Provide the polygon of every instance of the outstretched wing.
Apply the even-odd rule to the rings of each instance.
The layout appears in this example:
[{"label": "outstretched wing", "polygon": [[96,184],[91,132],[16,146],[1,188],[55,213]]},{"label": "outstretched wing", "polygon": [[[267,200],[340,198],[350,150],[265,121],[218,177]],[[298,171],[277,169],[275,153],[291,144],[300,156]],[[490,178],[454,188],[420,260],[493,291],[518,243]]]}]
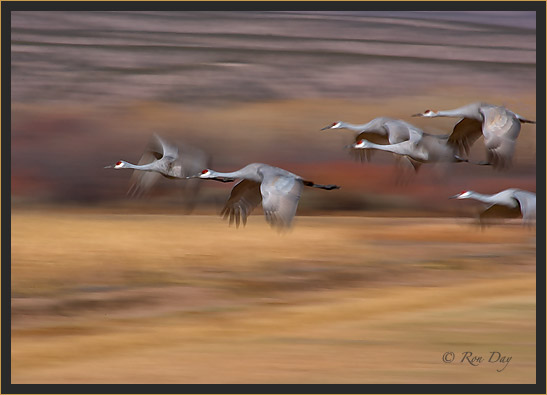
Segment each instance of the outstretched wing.
[{"label": "outstretched wing", "polygon": [[520,211],[519,207],[513,208],[503,205],[495,204],[490,206],[484,211],[480,215],[480,221],[482,225],[492,222],[497,219],[504,218],[515,218],[520,216]]},{"label": "outstretched wing", "polygon": [[484,142],[487,150],[487,160],[494,168],[499,169],[504,169],[509,168],[512,164],[512,158],[515,150],[516,142],[499,136],[493,136]]},{"label": "outstretched wing", "polygon": [[289,228],[296,213],[297,207],[303,187],[302,180],[289,176],[275,175],[265,176],[263,181],[259,188],[262,195],[262,203],[266,220],[271,226],[280,229]]},{"label": "outstretched wing", "polygon": [[260,204],[262,197],[259,183],[254,181],[244,179],[237,183],[232,190],[229,198],[220,214],[226,219],[229,217],[230,226],[235,220],[236,224],[238,228],[241,220],[245,226],[247,218],[255,207]]},{"label": "outstretched wing", "polygon": [[521,128],[520,123],[512,113],[500,107],[492,106],[485,107],[480,110],[484,118],[483,125],[483,133],[485,140],[485,146],[487,150],[487,156],[488,160],[494,167],[499,168],[510,167],[515,148],[516,140],[519,134]]},{"label": "outstretched wing", "polygon": [[536,217],[536,194],[531,192],[520,190],[514,190],[513,196],[519,203],[519,204],[523,219],[526,222],[535,221]]},{"label": "outstretched wing", "polygon": [[421,167],[422,163],[415,160],[407,156],[403,156],[397,155],[395,153],[396,163],[396,167],[400,168],[405,165],[410,164],[414,170],[415,173],[417,173]]},{"label": "outstretched wing", "polygon": [[413,125],[403,121],[399,120],[387,120],[383,125],[387,132],[387,138],[388,142],[385,144],[395,144],[406,141],[410,141],[414,143],[419,143],[424,133],[422,130]]},{"label": "outstretched wing", "polygon": [[172,165],[172,176],[179,178],[183,178],[197,174],[203,170],[210,167],[211,157],[202,150],[193,146],[186,144],[179,144],[177,155],[179,155]]},{"label": "outstretched wing", "polygon": [[177,146],[165,140],[155,133],[154,132],[151,143],[151,146],[158,150],[158,146],[160,147],[159,149],[163,154],[164,157],[168,157],[174,159],[178,158],[178,152],[179,150]]},{"label": "outstretched wing", "polygon": [[469,118],[463,118],[456,124],[448,138],[447,144],[455,147],[460,155],[468,155],[470,148],[478,138],[482,136],[482,123],[477,120]]}]

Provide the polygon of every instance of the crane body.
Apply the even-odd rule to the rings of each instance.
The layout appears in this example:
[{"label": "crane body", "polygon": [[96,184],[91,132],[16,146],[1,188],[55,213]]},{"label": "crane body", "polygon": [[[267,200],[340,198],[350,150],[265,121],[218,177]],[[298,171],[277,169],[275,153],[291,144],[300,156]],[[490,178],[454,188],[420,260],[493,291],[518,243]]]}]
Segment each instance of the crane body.
[{"label": "crane body", "polygon": [[[197,172],[210,164],[210,158],[204,151],[186,144],[175,144],[166,140],[158,135],[154,133],[138,163],[134,164],[123,160],[118,161],[114,166],[105,166],[105,168],[124,169],[129,169],[134,170],[130,180],[130,185],[127,193],[132,196],[141,196],[150,192],[154,186],[162,176],[171,179],[186,179],[186,177]],[[200,188],[200,183],[191,180],[183,183],[183,188],[187,194],[190,206],[194,205],[194,201]]]},{"label": "crane body", "polygon": [[235,221],[237,228],[241,221],[245,226],[248,216],[256,206],[262,203],[266,221],[273,227],[279,230],[290,228],[296,211],[303,187],[306,186],[329,190],[341,188],[336,185],[322,185],[306,180],[295,174],[280,168],[260,163],[252,163],[236,171],[223,173],[208,169],[205,169],[200,173],[188,178],[212,179],[227,182],[241,179],[233,188],[230,196],[221,213],[225,219],[229,217],[230,225]]},{"label": "crane body", "polygon": [[453,117],[460,118],[453,130],[451,142],[457,145],[460,154],[468,153],[470,145],[467,140],[474,141],[482,135],[487,153],[487,161],[498,169],[511,167],[517,139],[520,133],[522,123],[535,123],[535,121],[526,119],[502,106],[497,106],[482,102],[475,102],[456,109],[439,111],[429,110],[413,115],[414,116],[431,118],[436,117]]},{"label": "crane body", "polygon": [[481,224],[492,218],[509,218],[521,216],[525,224],[530,224],[536,221],[536,194],[531,192],[515,188],[510,188],[494,194],[483,194],[473,191],[465,191],[451,197],[454,199],[474,199],[487,204],[486,208],[480,215]]}]

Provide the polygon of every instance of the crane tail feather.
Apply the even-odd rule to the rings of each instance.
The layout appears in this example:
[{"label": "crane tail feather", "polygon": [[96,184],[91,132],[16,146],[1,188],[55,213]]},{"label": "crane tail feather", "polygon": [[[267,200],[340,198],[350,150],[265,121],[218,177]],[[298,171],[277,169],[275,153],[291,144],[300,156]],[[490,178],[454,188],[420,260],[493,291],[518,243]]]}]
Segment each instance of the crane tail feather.
[{"label": "crane tail feather", "polygon": [[305,186],[323,189],[328,190],[336,189],[340,189],[340,186],[338,186],[333,184],[323,185],[319,184],[315,184],[314,182],[306,180],[302,180],[302,181]]}]

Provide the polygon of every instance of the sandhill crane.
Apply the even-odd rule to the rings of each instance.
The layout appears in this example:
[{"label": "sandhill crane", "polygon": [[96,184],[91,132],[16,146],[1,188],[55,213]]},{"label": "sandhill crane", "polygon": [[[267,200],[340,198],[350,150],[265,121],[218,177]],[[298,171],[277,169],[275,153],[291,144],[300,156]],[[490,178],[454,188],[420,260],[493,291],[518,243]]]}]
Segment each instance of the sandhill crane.
[{"label": "sandhill crane", "polygon": [[521,129],[521,123],[535,123],[535,121],[528,120],[503,107],[480,102],[476,102],[451,110],[439,111],[427,110],[422,113],[415,114],[412,116],[429,117],[458,117],[462,119],[455,125],[450,139],[457,144],[460,156],[464,153],[468,154],[470,146],[469,141],[474,141],[483,134],[487,153],[487,161],[498,169],[510,167],[515,147],[516,141]]},{"label": "sandhill crane", "polygon": [[[413,125],[404,121],[387,117],[378,117],[365,124],[358,125],[339,121],[325,127],[320,130],[335,129],[346,129],[358,132],[355,137],[355,142],[364,139],[377,144],[393,144],[409,140],[415,142],[419,141],[425,132]],[[357,151],[360,155],[361,160],[363,159],[370,160],[372,152],[366,149]]]},{"label": "sandhill crane", "polygon": [[273,227],[279,230],[289,228],[295,215],[301,192],[304,186],[329,190],[341,188],[336,185],[320,185],[303,179],[299,176],[283,169],[260,163],[252,163],[239,170],[228,173],[217,172],[206,168],[200,173],[193,176],[203,179],[213,179],[225,182],[240,180],[233,188],[230,196],[221,213],[225,219],[229,216],[230,225],[235,221],[238,228],[241,220],[245,226],[248,216],[255,207],[262,202],[266,221]]},{"label": "sandhill crane", "polygon": [[[132,196],[140,196],[149,192],[161,176],[171,179],[186,179],[187,176],[194,174],[201,169],[210,165],[210,157],[200,149],[184,144],[176,145],[162,138],[154,132],[142,156],[137,165],[121,160],[114,165],[110,166],[105,166],[105,168],[123,169],[133,169],[134,171],[131,178],[128,193]],[[201,183],[192,181],[183,182],[183,188],[190,192],[190,197],[195,198]]]},{"label": "sandhill crane", "polygon": [[480,214],[480,221],[482,225],[488,220],[494,218],[512,218],[522,216],[524,223],[529,224],[535,222],[536,216],[536,193],[514,188],[511,188],[492,195],[478,193],[474,191],[465,191],[450,197],[454,199],[475,199],[488,204],[487,209]]},{"label": "sandhill crane", "polygon": [[[467,159],[463,158],[458,155],[458,146],[459,140],[455,139],[452,135],[441,135],[423,134],[420,140],[416,142],[409,140],[394,144],[382,145],[373,143],[365,139],[360,140],[350,146],[355,149],[372,149],[381,150],[404,156],[410,159],[413,164],[416,162],[421,163],[438,163],[443,162],[447,163],[454,162],[467,162],[479,165],[489,165],[489,162],[471,162]],[[472,145],[476,137],[472,138],[468,136],[466,144]]]}]

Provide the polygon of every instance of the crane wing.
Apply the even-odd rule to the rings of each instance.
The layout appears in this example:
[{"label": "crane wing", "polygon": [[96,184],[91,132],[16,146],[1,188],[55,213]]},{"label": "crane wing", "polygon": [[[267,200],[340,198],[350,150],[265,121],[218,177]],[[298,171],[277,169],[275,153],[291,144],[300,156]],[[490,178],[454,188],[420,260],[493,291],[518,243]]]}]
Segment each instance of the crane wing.
[{"label": "crane wing", "polygon": [[487,160],[494,168],[498,169],[502,169],[510,167],[512,163],[512,159],[515,149],[516,144],[514,140],[509,140],[502,137],[497,136],[493,136],[484,142],[487,150]]},{"label": "crane wing", "polygon": [[209,155],[200,149],[186,144],[180,144],[178,148],[178,158],[172,163],[172,175],[175,177],[182,178],[194,175],[205,169],[210,167],[211,159]]},{"label": "crane wing", "polygon": [[513,208],[503,205],[495,204],[490,206],[484,211],[480,215],[480,220],[481,224],[485,224],[493,220],[501,218],[515,218],[520,216],[520,209],[517,207]]},{"label": "crane wing", "polygon": [[162,174],[159,173],[136,170],[135,169],[130,179],[129,188],[127,194],[133,197],[139,197],[143,195],[148,193],[155,184]]},{"label": "crane wing", "polygon": [[271,226],[280,229],[289,228],[296,213],[297,207],[303,187],[302,180],[290,176],[276,175],[266,176],[260,186],[260,191],[262,195],[262,203],[266,220]]},{"label": "crane wing", "polygon": [[477,120],[469,118],[463,118],[456,124],[448,138],[447,144],[455,147],[460,155],[468,155],[470,148],[478,138],[482,136],[482,123]]},{"label": "crane wing", "polygon": [[[159,173],[138,170],[134,170],[130,179],[129,188],[127,194],[136,197],[141,196],[149,191],[161,176]],[[153,135],[148,144],[143,154],[138,162],[138,165],[148,164],[163,157],[163,149],[157,138],[157,135]]]},{"label": "crane wing", "polygon": [[503,108],[493,106],[481,108],[481,112],[484,118],[483,127],[483,132],[485,140],[485,146],[487,150],[487,157],[489,162],[496,168],[500,169],[510,167],[515,148],[516,140],[520,131],[520,122],[508,111]]},{"label": "crane wing", "polygon": [[[187,176],[191,176],[208,167],[209,157],[202,151],[186,144],[183,144],[179,147],[154,133],[151,138],[143,154],[138,163],[139,165],[151,163],[157,161],[168,162],[169,166],[166,167],[164,176],[169,177],[183,178]],[[145,171],[135,170],[130,180],[130,187],[128,193],[134,196],[139,196],[148,192],[156,183],[162,174],[156,171]],[[197,181],[191,180],[182,184],[184,188],[190,187],[193,190],[199,189],[200,183]]]},{"label": "crane wing", "polygon": [[421,129],[418,128],[413,125],[400,120],[388,120],[382,125],[387,130],[387,134],[386,138],[388,142],[383,144],[394,144],[399,143],[405,141],[410,141],[414,143],[419,143],[424,133]]},{"label": "crane wing", "polygon": [[174,159],[178,158],[178,147],[175,145],[165,140],[155,133],[154,133],[151,141],[149,144],[149,149],[157,151],[162,153],[164,157],[168,157]]},{"label": "crane wing", "polygon": [[411,165],[415,173],[417,173],[421,167],[422,163],[415,160],[407,156],[402,156],[395,154],[396,163],[396,167],[400,169],[405,166],[409,164]]},{"label": "crane wing", "polygon": [[226,220],[229,216],[230,226],[235,220],[236,224],[238,228],[241,220],[245,226],[247,218],[255,207],[260,204],[262,197],[259,183],[254,181],[243,179],[235,185],[231,192],[230,198],[229,198],[221,212],[221,216],[223,216]]},{"label": "crane wing", "polygon": [[536,217],[536,194],[531,192],[520,190],[514,190],[513,197],[518,201],[524,222],[532,221],[535,221]]}]

